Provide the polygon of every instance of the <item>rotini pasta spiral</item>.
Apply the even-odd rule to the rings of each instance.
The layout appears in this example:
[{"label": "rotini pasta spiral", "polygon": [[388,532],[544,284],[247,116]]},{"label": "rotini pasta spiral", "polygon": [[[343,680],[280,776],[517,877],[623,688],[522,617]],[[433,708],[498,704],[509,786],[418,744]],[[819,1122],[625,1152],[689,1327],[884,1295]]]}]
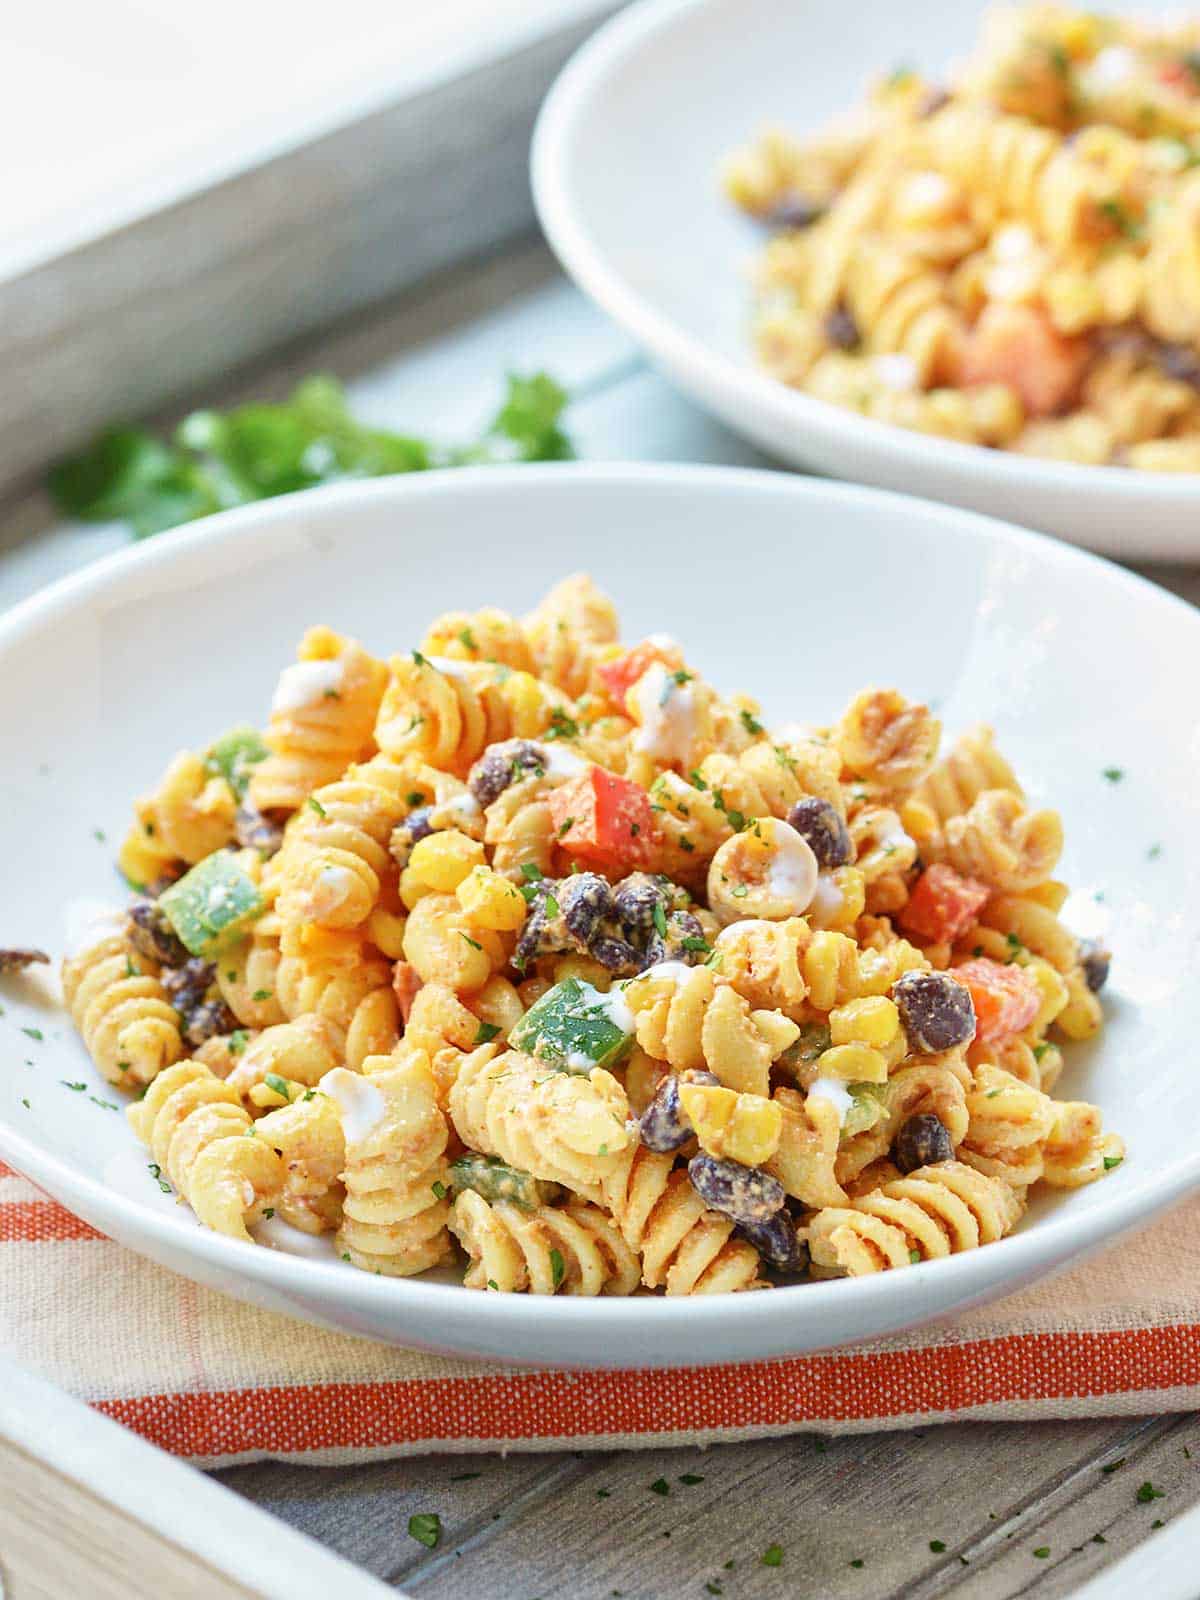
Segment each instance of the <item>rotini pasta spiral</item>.
[{"label": "rotini pasta spiral", "polygon": [[451,1212],[449,1228],[471,1259],[463,1284],[469,1288],[540,1294],[562,1293],[586,1296],[632,1294],[641,1280],[640,1264],[609,1215],[593,1205],[573,1203],[564,1207],[542,1206],[530,1210],[507,1201],[489,1202],[469,1189],[456,1197]]},{"label": "rotini pasta spiral", "polygon": [[390,963],[374,956],[357,933],[331,932],[315,928],[301,928],[284,932],[276,987],[282,1008],[290,1019],[312,1012],[335,1028],[346,1064],[357,1071],[368,1056],[388,1053],[396,1041],[399,1029],[398,1005],[391,986]]},{"label": "rotini pasta spiral", "polygon": [[254,769],[248,792],[252,804],[262,812],[296,810],[314,790],[338,777],[353,762],[367,759],[374,751],[373,728],[387,677],[386,668],[359,645],[325,627],[315,627],[305,635],[299,647],[297,663],[282,673],[264,740],[272,753]]},{"label": "rotini pasta spiral", "polygon": [[944,860],[962,874],[1005,892],[1028,890],[1050,877],[1062,852],[1063,836],[1061,820],[1055,811],[1027,811],[1022,801],[1008,790],[981,792],[965,814],[950,818],[943,831],[942,842],[934,858]]},{"label": "rotini pasta spiral", "polygon": [[677,1072],[699,1069],[711,1071],[725,1087],[761,1095],[769,1093],[769,1071],[773,1053],[767,1039],[757,1026],[748,1002],[730,985],[717,983],[713,969],[703,967],[655,973],[629,981],[624,990],[625,999],[636,1020],[637,1042],[650,1056],[667,1062]]},{"label": "rotini pasta spiral", "polygon": [[284,1164],[284,1185],[274,1203],[276,1210],[283,1220],[307,1234],[315,1235],[335,1231],[342,1223],[345,1190],[340,1178],[345,1166],[345,1142],[337,1106],[330,1096],[310,1091],[267,1113],[255,1124],[257,1137],[273,1148]]},{"label": "rotini pasta spiral", "polygon": [[109,1082],[137,1087],[152,1082],[161,1071],[184,1055],[179,1015],[168,1002],[161,983],[144,958],[136,954],[123,933],[113,931],[62,962],[64,1000],[94,1062]]},{"label": "rotini pasta spiral", "polygon": [[142,1100],[128,1108],[127,1116],[136,1134],[151,1150],[157,1163],[205,1227],[251,1243],[247,1225],[274,1202],[284,1183],[284,1166],[273,1148],[256,1135],[249,1116],[238,1102],[237,1092],[199,1063],[187,1059],[172,1065],[154,1079]]},{"label": "rotini pasta spiral", "polygon": [[987,1175],[1000,1178],[1015,1187],[1027,1187],[1042,1178],[1044,1167],[1043,1147],[1054,1122],[1054,1107],[1048,1096],[997,1067],[981,1063],[975,1070],[973,1086],[966,1099],[969,1121],[966,1135],[958,1149],[959,1158]]},{"label": "rotini pasta spiral", "polygon": [[472,1052],[462,1063],[449,1097],[451,1119],[463,1143],[538,1178],[558,1183],[593,1204],[603,1203],[605,1177],[614,1170],[630,1139],[626,1129],[627,1103],[619,1082],[608,1072],[597,1068],[589,1076],[560,1072],[514,1050],[497,1055],[497,1047],[490,1043]]},{"label": "rotini pasta spiral", "polygon": [[604,1204],[616,1220],[628,1245],[641,1255],[642,1283],[649,1288],[663,1287],[668,1295],[733,1292],[758,1286],[759,1255],[750,1243],[734,1236],[734,1224],[729,1218],[707,1208],[682,1169],[675,1169],[672,1156],[655,1154],[640,1145],[630,1145],[606,1170],[602,1183]]},{"label": "rotini pasta spiral", "polygon": [[579,696],[588,688],[593,668],[603,646],[614,644],[619,635],[615,608],[586,574],[575,574],[556,585],[524,621],[524,631],[531,650],[537,675],[568,695]]},{"label": "rotini pasta spiral", "polygon": [[941,824],[966,812],[984,791],[1005,790],[1023,801],[1024,795],[1009,764],[995,747],[993,730],[985,725],[978,725],[961,735],[946,756],[936,763],[916,790],[916,796],[927,804]]},{"label": "rotini pasta spiral", "polygon": [[181,863],[194,864],[233,840],[236,802],[232,789],[223,777],[211,775],[202,756],[184,751],[174,758],[153,792],[135,802],[135,819],[119,854],[119,866],[127,878],[136,885],[149,886],[165,874],[177,873]]},{"label": "rotini pasta spiral", "polygon": [[536,663],[521,624],[509,614],[495,607],[485,607],[472,613],[458,611],[445,614],[434,621],[421,641],[420,652],[427,657],[442,657],[457,660],[496,663],[520,672],[536,673]]},{"label": "rotini pasta spiral", "polygon": [[921,1168],[858,1198],[852,1208],[824,1208],[814,1214],[806,1229],[815,1276],[858,1276],[940,1258],[998,1240],[1011,1230],[1023,1209],[1017,1192],[1004,1182],[987,1176],[957,1161]]}]

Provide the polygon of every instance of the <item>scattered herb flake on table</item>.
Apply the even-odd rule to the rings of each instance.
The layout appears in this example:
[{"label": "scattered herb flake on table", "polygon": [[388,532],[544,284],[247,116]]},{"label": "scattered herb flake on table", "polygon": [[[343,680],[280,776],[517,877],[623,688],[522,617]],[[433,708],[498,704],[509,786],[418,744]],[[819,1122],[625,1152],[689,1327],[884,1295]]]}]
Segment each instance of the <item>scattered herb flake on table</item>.
[{"label": "scattered herb flake on table", "polygon": [[185,418],[168,442],[141,428],[120,426],[102,433],[85,450],[53,467],[47,480],[50,492],[63,513],[87,521],[125,521],[136,539],[236,506],[337,481],[369,478],[463,465],[566,460],[574,451],[559,423],[568,398],[564,390],[545,373],[508,375],[504,402],[475,443],[448,448],[416,437],[369,426],[352,416],[342,385],[328,376],[314,376],[300,383],[285,402],[244,404],[226,412],[198,411]]},{"label": "scattered herb flake on table", "polygon": [[760,1559],[762,1565],[770,1567],[778,1567],[782,1565],[784,1552],[782,1546],[772,1543],[762,1555]]},{"label": "scattered herb flake on table", "polygon": [[435,1549],[440,1541],[442,1530],[439,1514],[434,1513],[417,1513],[409,1517],[408,1524],[408,1532],[411,1537],[430,1549]]}]

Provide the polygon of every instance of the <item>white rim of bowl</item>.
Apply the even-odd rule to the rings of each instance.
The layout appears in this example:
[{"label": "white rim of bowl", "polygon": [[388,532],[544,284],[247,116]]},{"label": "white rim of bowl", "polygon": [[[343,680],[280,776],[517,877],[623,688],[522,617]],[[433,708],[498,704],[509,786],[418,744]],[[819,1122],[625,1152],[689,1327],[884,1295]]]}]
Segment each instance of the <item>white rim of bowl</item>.
[{"label": "white rim of bowl", "polygon": [[1130,505],[1195,503],[1200,492],[1200,473],[1154,473],[1136,469],[1053,461],[951,440],[875,420],[805,393],[714,351],[661,312],[606,261],[573,204],[567,157],[575,122],[599,88],[647,40],[669,29],[686,14],[729,6],[733,0],[640,0],[606,23],[575,52],[552,85],[535,124],[531,148],[531,178],[536,210],[545,234],[565,270],[616,321],[669,364],[698,369],[708,386],[728,395],[731,412],[741,404],[771,411],[799,435],[817,432],[828,439],[867,438],[876,454],[897,466],[932,466],[964,483],[1074,494],[1089,488]]},{"label": "white rim of bowl", "polygon": [[[222,1237],[118,1193],[0,1121],[0,1157],[35,1184],[57,1192],[100,1230],[119,1233],[132,1213],[139,1232],[161,1247],[304,1299],[337,1287],[337,1300],[349,1311],[455,1315],[470,1308],[506,1331],[551,1317],[568,1333],[575,1328],[617,1334],[651,1314],[664,1332],[698,1320],[723,1333],[791,1314],[802,1320],[806,1303],[819,1313],[843,1305],[842,1325],[853,1328],[856,1310],[867,1318],[908,1295],[913,1315],[889,1320],[891,1327],[929,1320],[921,1290],[930,1280],[896,1273],[775,1287],[770,1293],[659,1298],[652,1314],[646,1298],[487,1295],[455,1285],[372,1275]],[[1105,579],[1187,617],[1200,631],[1200,614],[1180,599],[1100,556],[995,518],[891,491],[770,471],[701,465],[560,463],[454,469],[333,485],[225,511],[106,556],[26,599],[0,618],[0,654],[74,604],[129,574],[148,571],[206,547],[265,533],[284,521],[333,508],[346,512],[373,500],[417,501],[451,494],[466,499],[495,492],[525,494],[564,482],[690,492],[719,487],[824,504],[861,504],[945,523],[956,536],[1029,546],[1042,560],[1097,568]],[[1116,1239],[1200,1187],[1199,1151],[1131,1185],[1125,1172],[1115,1178],[1112,1199],[1077,1218],[1051,1216],[986,1247],[920,1265],[939,1274],[937,1317],[1015,1287]],[[567,1355],[541,1365],[572,1366]],[[713,1363],[727,1359],[715,1348]]]}]

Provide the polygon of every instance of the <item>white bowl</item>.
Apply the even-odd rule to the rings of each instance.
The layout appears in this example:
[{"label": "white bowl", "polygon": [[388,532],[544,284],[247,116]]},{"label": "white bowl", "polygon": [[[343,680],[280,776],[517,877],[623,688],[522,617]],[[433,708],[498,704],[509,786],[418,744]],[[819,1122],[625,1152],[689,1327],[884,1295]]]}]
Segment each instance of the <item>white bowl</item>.
[{"label": "white bowl", "polygon": [[[124,1118],[96,1101],[113,1101],[41,978],[5,981],[0,1029],[0,1156],[99,1229],[166,1266],[239,1297],[322,1323],[400,1343],[530,1362],[611,1366],[700,1363],[782,1355],[887,1333],[1015,1288],[1156,1213],[1200,1181],[1193,1052],[1200,1025],[1197,948],[1200,925],[1200,737],[1192,689],[1200,653],[1200,615],[1146,583],[1068,547],[963,512],[872,491],[769,474],[686,467],[571,466],[467,471],[337,487],[229,513],[113,556],[27,602],[0,623],[0,749],[5,825],[0,944],[38,944],[59,953],[67,902],[119,896],[111,860],[132,800],[178,748],[203,745],[229,724],[264,718],[277,673],[306,624],[324,619],[382,653],[409,648],[436,612],[490,602],[519,611],[560,575],[586,567],[619,601],[629,638],[666,628],[717,684],[757,692],[772,719],[830,719],[861,684],[894,683],[937,704],[950,732],[987,717],[1035,796],[1062,806],[1069,835],[1063,873],[1081,889],[1072,912],[1082,932],[1108,932],[1115,950],[1107,1032],[1098,1047],[1073,1050],[1063,1093],[1096,1099],[1130,1146],[1128,1162],[1101,1184],[1042,1203],[1012,1238],[965,1255],[879,1276],[692,1301],[544,1299],[478,1294],[447,1283],[381,1279],[340,1263],[324,1241],[310,1260],[208,1234],[154,1180]],[[1104,767],[1124,768],[1123,782],[1106,782]]]},{"label": "white bowl", "polygon": [[[565,268],[687,394],[769,452],[795,465],[986,511],[1125,558],[1181,559],[1200,555],[1200,478],[1061,464],[947,441],[872,421],[784,386],[755,368],[749,333],[751,295],[748,267],[765,234],[724,199],[717,180],[718,162],[768,124],[807,129],[859,101],[870,76],[905,62],[935,74],[969,49],[984,8],[983,0],[863,0],[835,7],[818,0],[643,0],[606,25],[569,62],[544,105],[533,140],[532,173],[539,220]],[[1152,12],[1155,7],[1132,2],[1120,10]]]}]

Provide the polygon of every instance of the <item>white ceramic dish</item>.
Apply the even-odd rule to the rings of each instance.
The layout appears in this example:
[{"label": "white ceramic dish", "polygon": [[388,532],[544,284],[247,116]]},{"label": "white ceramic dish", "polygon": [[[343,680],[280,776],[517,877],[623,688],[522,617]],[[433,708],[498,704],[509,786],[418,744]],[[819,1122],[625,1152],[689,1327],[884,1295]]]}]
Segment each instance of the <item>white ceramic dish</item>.
[{"label": "white ceramic dish", "polygon": [[[759,693],[771,718],[830,718],[863,683],[894,683],[937,704],[950,732],[986,716],[1035,795],[1062,806],[1069,834],[1063,875],[1080,887],[1072,909],[1081,932],[1108,932],[1116,951],[1107,1032],[1101,1046],[1073,1052],[1063,1092],[1096,1099],[1130,1144],[1128,1163],[1104,1182],[1037,1207],[1013,1238],[959,1257],[873,1278],[685,1302],[483,1295],[443,1283],[381,1279],[341,1264],[326,1244],[312,1260],[207,1234],[153,1180],[123,1117],[95,1102],[119,1098],[97,1076],[45,983],[6,981],[0,1023],[0,1156],[101,1230],[172,1269],[258,1304],[394,1342],[540,1363],[618,1365],[701,1363],[780,1355],[883,1334],[1013,1289],[1150,1217],[1200,1181],[1192,1052],[1199,1027],[1200,864],[1200,735],[1191,688],[1200,656],[1200,616],[1162,591],[1069,547],[959,511],[852,487],[710,468],[581,466],[482,470],[345,486],[236,511],[119,554],[32,599],[0,622],[0,755],[6,823],[0,941],[62,949],[62,908],[75,897],[115,898],[111,857],[135,795],[174,752],[266,711],[277,673],[305,625],[323,618],[382,652],[408,648],[434,613],[491,602],[520,611],[559,575],[585,567],[619,600],[629,638],[665,628],[683,637],[696,664],[720,685]],[[1100,770],[1116,765],[1127,777],[1110,784]]]},{"label": "white ceramic dish", "polygon": [[[760,229],[736,213],[720,193],[716,171],[721,158],[769,124],[809,128],[859,101],[870,75],[908,62],[935,73],[966,53],[977,30],[984,0],[926,0],[921,5],[869,0],[834,7],[816,0],[642,0],[601,29],[566,67],[543,108],[533,142],[534,195],[544,230],[565,268],[687,394],[768,451],[794,465],[986,511],[1128,559],[1183,559],[1200,555],[1200,478],[1058,464],[950,442],[878,423],[792,390],[756,370],[749,340],[749,263],[764,239]],[[1132,0],[1119,9],[1151,12],[1154,6]]]}]

